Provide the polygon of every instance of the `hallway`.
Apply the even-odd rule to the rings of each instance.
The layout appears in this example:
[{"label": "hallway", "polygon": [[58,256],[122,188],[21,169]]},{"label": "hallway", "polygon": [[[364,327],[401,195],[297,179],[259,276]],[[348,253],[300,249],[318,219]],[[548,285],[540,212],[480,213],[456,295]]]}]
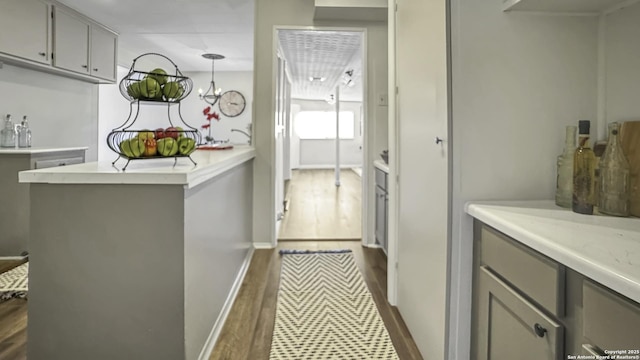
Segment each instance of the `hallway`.
[{"label": "hallway", "polygon": [[361,188],[361,178],[352,169],[341,169],[340,176],[340,187],[335,187],[335,173],[333,169],[312,169],[307,170],[293,170],[285,199],[289,200],[288,207],[280,226],[278,240],[334,240],[361,239]]},{"label": "hallway", "polygon": [[275,320],[278,287],[280,279],[281,257],[277,252],[281,249],[319,250],[346,249],[352,250],[358,266],[370,291],[400,359],[417,360],[422,358],[396,307],[390,306],[386,300],[386,257],[382,250],[362,247],[359,241],[281,241],[275,249],[261,249],[255,251],[252,261],[232,308],[209,360],[221,360],[268,359]]}]

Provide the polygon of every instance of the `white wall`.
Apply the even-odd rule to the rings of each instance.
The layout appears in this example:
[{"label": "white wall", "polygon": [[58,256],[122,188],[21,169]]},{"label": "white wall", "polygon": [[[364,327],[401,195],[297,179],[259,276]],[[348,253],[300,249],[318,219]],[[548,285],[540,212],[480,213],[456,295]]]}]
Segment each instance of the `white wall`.
[{"label": "white wall", "polygon": [[94,161],[97,157],[98,132],[97,128],[98,120],[97,85],[46,73],[5,64],[0,67],[0,113],[3,120],[7,113],[12,115],[14,123],[20,123],[23,115],[27,115],[32,132],[32,146],[37,147],[56,147],[87,146],[86,161]]},{"label": "white wall", "polygon": [[503,1],[452,0],[453,154],[453,184],[451,264],[451,306],[449,359],[468,359],[470,330],[472,239],[472,219],[464,213],[464,203],[470,200],[549,199],[554,197],[556,157],[562,152],[565,125],[577,124],[578,119],[596,120],[597,88],[597,17],[567,17],[501,12]]},{"label": "white wall", "polygon": [[[212,136],[217,140],[228,140],[232,143],[239,144],[246,144],[248,140],[246,136],[236,132],[230,132],[233,127],[247,132],[247,125],[251,123],[253,92],[253,72],[215,72],[216,87],[221,87],[223,91],[232,90],[237,90],[245,97],[247,104],[243,113],[237,117],[229,118],[221,114],[217,103],[212,109],[221,115],[219,121],[212,120]],[[119,84],[111,85],[100,85],[99,100],[99,159],[113,161],[118,156],[106,146],[106,137],[112,129],[121,125],[129,117],[129,103],[121,94],[119,90]],[[210,105],[199,99],[197,90],[201,87],[205,92],[211,80],[211,72],[187,72],[183,74],[193,80],[194,90],[180,103],[180,112],[185,122],[201,131],[204,137],[209,131],[199,128],[207,122],[202,110]],[[140,107],[139,118],[131,129],[155,129],[161,127],[165,128],[169,126],[167,114],[167,106],[143,104]],[[128,68],[118,67],[118,82],[128,73]],[[177,117],[178,109],[177,105],[172,105],[170,109],[172,118]]]},{"label": "white wall", "polygon": [[[292,157],[297,156],[297,165],[301,168],[330,168],[335,166],[336,156],[335,140],[313,139],[302,140],[296,135],[295,120],[296,115],[301,111],[335,111],[335,104],[331,105],[324,101],[316,101],[295,99],[291,102],[295,105],[292,109],[293,131],[292,133],[293,143],[297,145],[297,154],[292,154]],[[358,167],[362,166],[362,158],[363,154],[362,147],[362,138],[363,130],[361,124],[362,103],[358,102],[340,102],[340,111],[352,111],[354,114],[354,139],[340,140],[340,161],[341,167]]]},{"label": "white wall", "polygon": [[[605,122],[636,121],[640,120],[640,40],[640,4],[636,4],[620,11],[607,15],[605,19],[605,64],[606,101],[605,105],[606,115]],[[600,128],[605,129],[605,124]]]},{"label": "white wall", "polygon": [[[366,65],[368,78],[367,107],[368,122],[365,128],[368,132],[369,140],[365,161],[379,158],[380,151],[386,148],[386,127],[378,126],[387,122],[387,107],[377,106],[375,100],[378,94],[387,92],[387,22],[325,21],[314,21],[314,0],[262,0],[256,2],[256,18],[254,62],[254,92],[256,96],[254,107],[255,146],[258,155],[255,160],[254,203],[254,241],[260,243],[272,243],[275,235],[275,225],[271,220],[274,200],[273,188],[274,128],[273,118],[275,111],[273,107],[274,75],[274,26],[296,26],[359,27],[367,29],[367,42],[368,60]],[[367,194],[363,201],[373,205],[374,187],[372,181],[367,186]],[[373,224],[373,206],[368,206],[367,222]],[[373,166],[368,165],[364,168],[369,178],[373,178]],[[374,243],[373,234],[368,234],[367,242]],[[381,138],[384,144],[376,143]],[[383,135],[378,131],[385,131]]]}]

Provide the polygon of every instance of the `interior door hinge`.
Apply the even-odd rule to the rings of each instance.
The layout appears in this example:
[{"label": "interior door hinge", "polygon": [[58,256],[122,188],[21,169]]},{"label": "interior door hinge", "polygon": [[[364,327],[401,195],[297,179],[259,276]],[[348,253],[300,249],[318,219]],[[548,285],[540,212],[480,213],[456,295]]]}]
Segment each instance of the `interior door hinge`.
[{"label": "interior door hinge", "polygon": [[399,88],[397,85],[395,89],[397,95],[398,93],[399,95]]},{"label": "interior door hinge", "polygon": [[399,4],[395,3],[395,10],[397,13],[398,9],[398,5]]}]

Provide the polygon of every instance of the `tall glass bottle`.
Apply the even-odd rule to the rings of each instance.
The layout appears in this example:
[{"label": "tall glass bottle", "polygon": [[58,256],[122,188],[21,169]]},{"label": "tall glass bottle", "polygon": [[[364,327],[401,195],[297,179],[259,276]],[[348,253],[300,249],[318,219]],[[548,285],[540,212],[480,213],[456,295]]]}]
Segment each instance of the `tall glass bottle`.
[{"label": "tall glass bottle", "polygon": [[8,148],[15,148],[16,143],[16,139],[17,133],[10,114],[7,114],[5,119],[4,128],[0,132],[0,146]]},{"label": "tall glass bottle", "polygon": [[574,154],[573,187],[572,210],[578,213],[592,215],[595,201],[594,197],[595,191],[594,187],[595,173],[595,155],[589,144],[590,128],[590,120],[579,120],[579,127],[578,146]]},{"label": "tall glass bottle", "polygon": [[565,145],[563,153],[557,158],[557,181],[555,202],[559,206],[569,208],[572,206],[573,183],[573,171],[574,155],[576,147],[576,126],[566,126]]},{"label": "tall glass bottle", "polygon": [[609,135],[606,149],[601,159],[600,165],[599,192],[599,212],[610,215],[619,216],[630,216],[630,167],[618,139],[619,128],[619,124],[614,122],[609,124]]},{"label": "tall glass bottle", "polygon": [[31,147],[31,130],[28,124],[27,118],[26,114],[23,118],[21,125],[18,132],[18,146],[21,147]]}]

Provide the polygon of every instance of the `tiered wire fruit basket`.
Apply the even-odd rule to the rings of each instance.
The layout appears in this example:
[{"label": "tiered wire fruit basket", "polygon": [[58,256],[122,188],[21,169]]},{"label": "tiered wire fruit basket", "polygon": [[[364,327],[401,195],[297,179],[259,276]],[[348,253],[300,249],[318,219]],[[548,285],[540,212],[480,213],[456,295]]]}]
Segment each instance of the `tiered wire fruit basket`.
[{"label": "tiered wire fruit basket", "polygon": [[[193,88],[193,83],[191,79],[183,75],[176,64],[166,56],[155,53],[146,53],[135,58],[127,75],[120,82],[119,87],[121,94],[130,102],[130,111],[127,120],[121,125],[111,131],[107,137],[107,146],[120,156],[112,163],[113,167],[120,158],[128,160],[121,170],[125,171],[131,160],[144,160],[164,158],[174,158],[174,167],[180,157],[188,158],[194,165],[198,165],[190,156],[200,143],[201,135],[199,131],[185,122],[181,115],[180,102],[189,95]],[[135,124],[140,112],[140,106],[146,104],[166,106],[168,126],[154,129],[135,128]],[[136,62],[141,58],[147,56],[155,56],[164,58],[176,69],[172,75],[160,67],[147,72],[136,69]],[[171,116],[171,106],[178,106],[177,115]]]}]

